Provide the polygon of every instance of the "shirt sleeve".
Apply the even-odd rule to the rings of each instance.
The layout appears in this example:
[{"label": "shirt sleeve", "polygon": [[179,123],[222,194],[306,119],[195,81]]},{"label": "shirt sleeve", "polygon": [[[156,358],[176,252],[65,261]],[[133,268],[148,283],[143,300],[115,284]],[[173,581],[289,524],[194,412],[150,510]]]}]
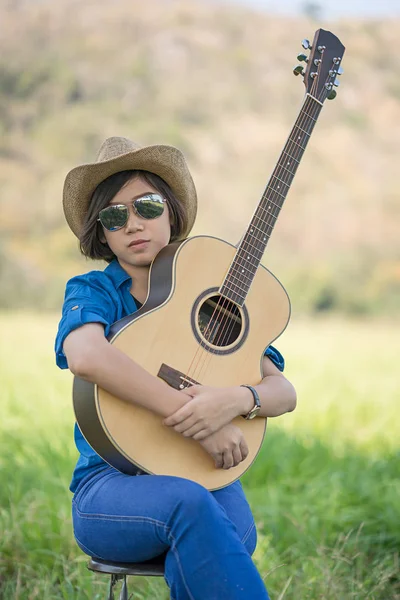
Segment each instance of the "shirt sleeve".
[{"label": "shirt sleeve", "polygon": [[284,371],[285,363],[284,357],[282,355],[276,348],[271,345],[266,350],[264,354],[266,356],[271,360],[278,369],[282,372]]},{"label": "shirt sleeve", "polygon": [[[88,274],[75,277],[67,282],[62,313],[55,342],[56,364],[63,369],[68,368],[67,360],[63,350],[63,344],[69,333],[85,324],[92,322],[101,323],[104,325],[104,335],[107,336],[109,332],[111,324],[115,321],[115,307],[110,294],[102,284],[101,278],[102,272],[92,272]],[[91,274],[97,273],[96,278]]]}]

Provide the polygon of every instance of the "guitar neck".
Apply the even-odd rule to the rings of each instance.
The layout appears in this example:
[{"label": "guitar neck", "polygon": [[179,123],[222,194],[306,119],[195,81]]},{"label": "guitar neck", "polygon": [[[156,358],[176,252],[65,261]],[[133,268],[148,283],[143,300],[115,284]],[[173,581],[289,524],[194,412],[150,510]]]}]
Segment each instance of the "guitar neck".
[{"label": "guitar neck", "polygon": [[239,305],[243,305],[257,270],[294,177],[321,110],[323,104],[311,95],[307,94],[298,116],[269,181],[247,229],[242,239],[223,283],[219,291],[223,295]]}]

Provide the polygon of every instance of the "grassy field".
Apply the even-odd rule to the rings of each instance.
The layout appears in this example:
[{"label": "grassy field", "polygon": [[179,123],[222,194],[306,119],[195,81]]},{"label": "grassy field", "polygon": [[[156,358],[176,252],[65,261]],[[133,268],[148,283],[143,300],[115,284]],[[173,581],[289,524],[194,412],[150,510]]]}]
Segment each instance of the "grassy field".
[{"label": "grassy field", "polygon": [[[399,556],[400,538],[399,431],[397,415],[400,402],[399,370],[400,342],[399,328],[390,323],[315,320],[292,323],[276,345],[286,355],[287,377],[293,381],[298,391],[298,407],[294,413],[269,422],[268,435],[256,463],[243,480],[258,523],[259,537],[256,560],[273,600],[334,599],[400,599]],[[58,316],[2,314],[0,318],[1,335],[0,348],[1,413],[0,440],[0,598],[7,600],[106,599],[106,583],[86,570],[86,558],[74,543],[71,527],[69,481],[76,457],[72,436],[71,374],[56,369],[52,349]],[[162,580],[137,580],[138,598],[164,600],[169,596]]]}]

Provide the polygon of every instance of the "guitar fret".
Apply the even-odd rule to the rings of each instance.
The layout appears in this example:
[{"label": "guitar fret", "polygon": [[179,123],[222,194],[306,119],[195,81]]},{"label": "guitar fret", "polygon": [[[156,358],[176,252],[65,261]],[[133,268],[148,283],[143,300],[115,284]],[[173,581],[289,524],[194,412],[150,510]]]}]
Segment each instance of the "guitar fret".
[{"label": "guitar fret", "polygon": [[295,127],[299,129],[309,137],[312,135],[306,131],[299,126],[300,125],[295,125]]},{"label": "guitar fret", "polygon": [[260,253],[260,258],[255,257],[259,262],[263,254],[265,248],[262,250],[256,246],[253,245],[250,240],[247,240],[243,239],[243,241],[248,247],[247,249],[243,248],[244,251],[251,255],[251,250],[254,250]]},{"label": "guitar fret", "polygon": [[[257,269],[258,265],[251,265],[253,268],[253,270],[249,269],[243,265],[238,263],[238,261],[233,261],[232,265],[229,272],[228,273],[235,271],[239,274],[239,269],[244,269],[244,270],[249,272],[253,276]],[[247,275],[244,276],[251,280],[252,278],[247,277]]]},{"label": "guitar fret", "polygon": [[290,187],[290,184],[288,184],[279,178],[275,175],[272,175],[273,178],[278,179],[278,181],[279,181],[285,185],[289,187]]},{"label": "guitar fret", "polygon": [[288,138],[292,140],[290,141],[300,147],[304,152],[305,148],[306,147],[304,147],[300,144],[294,140],[293,140],[290,138]]},{"label": "guitar fret", "polygon": [[304,111],[303,110],[299,111],[301,112],[311,119],[312,121],[316,122],[316,119],[315,119],[310,115]]},{"label": "guitar fret", "polygon": [[295,174],[296,173],[294,173],[288,169],[286,169],[288,168],[282,165],[279,165],[279,167],[284,169],[292,175],[293,178]]},{"label": "guitar fret", "polygon": [[[240,298],[244,301],[245,299],[245,295],[243,298],[239,293],[232,289],[231,289],[227,283],[223,283],[225,284],[221,287],[221,291],[223,294],[222,290],[225,288],[226,288],[230,291],[231,291]],[[235,285],[234,283],[233,285]],[[244,291],[243,289],[242,291]]]},{"label": "guitar fret", "polygon": [[274,190],[271,186],[267,186],[268,189],[270,189],[277,194],[283,198],[287,198],[285,197],[287,196],[282,194],[276,190]]},{"label": "guitar fret", "polygon": [[[282,206],[274,202],[270,199],[266,198],[263,194],[262,199],[263,200],[264,200],[272,204],[280,209],[281,207]],[[261,207],[262,208],[260,203],[259,207]],[[263,210],[265,210],[264,207]]]},{"label": "guitar fret", "polygon": [[[250,272],[252,276],[250,277],[246,275],[242,272],[241,277],[245,277],[246,278],[251,282],[253,278],[254,274],[254,272],[248,271]],[[230,279],[232,277],[233,277],[239,281],[242,281],[241,278],[236,275],[233,274],[233,272],[232,270],[229,274]],[[246,285],[249,287],[247,283]]]},{"label": "guitar fret", "polygon": [[290,154],[284,150],[283,149],[282,153],[287,155],[288,156],[292,159],[298,164],[301,162],[296,159]]},{"label": "guitar fret", "polygon": [[[274,225],[278,215],[275,215],[269,212],[267,213],[273,217],[273,221],[269,222],[260,217],[255,215],[255,217],[261,224],[265,225],[270,228],[272,228]],[[254,225],[259,231],[264,232],[265,230],[266,229],[262,229]]]},{"label": "guitar fret", "polygon": [[[245,253],[248,256],[255,259],[256,260],[256,264],[251,263],[250,261],[250,266],[257,268],[263,253],[264,252],[254,246],[252,246],[250,242],[246,242],[250,247],[251,248],[259,252],[260,253],[260,257],[258,258],[252,254],[250,250],[242,248],[241,246],[240,251]],[[249,260],[248,258],[244,259],[243,258],[241,259],[235,258],[233,262],[232,261],[232,266],[235,265],[239,265],[239,261],[245,260],[249,265]],[[245,264],[241,261],[240,266],[242,266]]]},{"label": "guitar fret", "polygon": [[[261,217],[260,217],[256,214],[255,213],[254,218],[259,220],[260,221],[265,225],[268,225],[269,228],[271,224],[272,223],[265,220],[265,215],[264,215]],[[277,219],[279,214],[279,210],[278,210],[276,215],[265,208],[260,209],[262,210],[272,217],[274,219],[273,223],[275,223],[276,219]]]},{"label": "guitar fret", "polygon": [[[260,253],[261,256],[258,259],[257,257],[252,255],[250,251],[245,249],[241,247],[239,247],[238,250],[239,252],[243,252],[248,255],[249,255],[253,258],[258,262],[259,262],[263,253],[262,251],[257,249],[258,248],[253,248],[256,250]],[[248,260],[247,258],[246,260]]]},{"label": "guitar fret", "polygon": [[[233,286],[239,289],[240,291],[245,293],[246,294],[248,290],[248,287],[246,291],[246,289],[241,287],[241,286],[234,282],[229,279],[229,283]],[[235,293],[237,293],[239,292],[236,292],[234,289]]]},{"label": "guitar fret", "polygon": [[[262,242],[263,243],[265,241],[267,240],[261,240],[258,238],[253,234],[249,232],[247,232],[246,235],[249,235],[255,238],[258,242]],[[269,238],[271,236],[269,235],[265,232],[264,231],[264,235]]]},{"label": "guitar fret", "polygon": [[[264,244],[264,248],[262,250],[256,246],[253,245],[250,240],[244,240],[244,242],[247,246],[253,250],[255,250],[260,253],[260,258],[256,260],[260,261],[264,252],[266,244]],[[250,250],[248,249],[246,249],[247,254],[251,254]],[[258,239],[258,238],[255,239],[260,242]]]},{"label": "guitar fret", "polygon": [[[235,295],[237,296],[243,301],[246,299],[241,297],[241,295],[229,289],[229,287],[224,284],[219,290],[219,293],[223,296],[228,300],[232,301],[238,304],[240,304],[236,299],[231,296]],[[224,288],[226,288],[226,291],[224,291]]]},{"label": "guitar fret", "polygon": [[[265,233],[263,229],[261,229],[255,225],[253,223],[252,227],[253,227],[262,233]],[[265,221],[264,221],[258,217],[256,217],[268,226],[270,226],[270,223],[268,223]],[[275,217],[276,216],[271,213],[270,214],[267,210],[268,214],[269,214]]]},{"label": "guitar fret", "polygon": [[241,265],[237,265],[236,268],[244,269],[250,273],[254,276],[254,274],[256,271],[258,267],[258,265],[252,265],[252,266],[254,270],[251,270],[246,267],[242,264]]}]

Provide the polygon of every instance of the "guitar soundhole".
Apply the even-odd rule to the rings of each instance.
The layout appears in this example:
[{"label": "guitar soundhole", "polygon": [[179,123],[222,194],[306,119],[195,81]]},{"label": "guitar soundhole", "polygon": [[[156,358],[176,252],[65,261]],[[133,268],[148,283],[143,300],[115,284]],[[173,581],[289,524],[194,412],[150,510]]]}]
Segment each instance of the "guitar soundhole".
[{"label": "guitar soundhole", "polygon": [[242,317],[238,306],[226,298],[219,295],[215,295],[208,298],[200,307],[198,315],[198,326],[201,333],[207,342],[218,347],[225,347],[234,343],[238,338],[242,329]]}]

